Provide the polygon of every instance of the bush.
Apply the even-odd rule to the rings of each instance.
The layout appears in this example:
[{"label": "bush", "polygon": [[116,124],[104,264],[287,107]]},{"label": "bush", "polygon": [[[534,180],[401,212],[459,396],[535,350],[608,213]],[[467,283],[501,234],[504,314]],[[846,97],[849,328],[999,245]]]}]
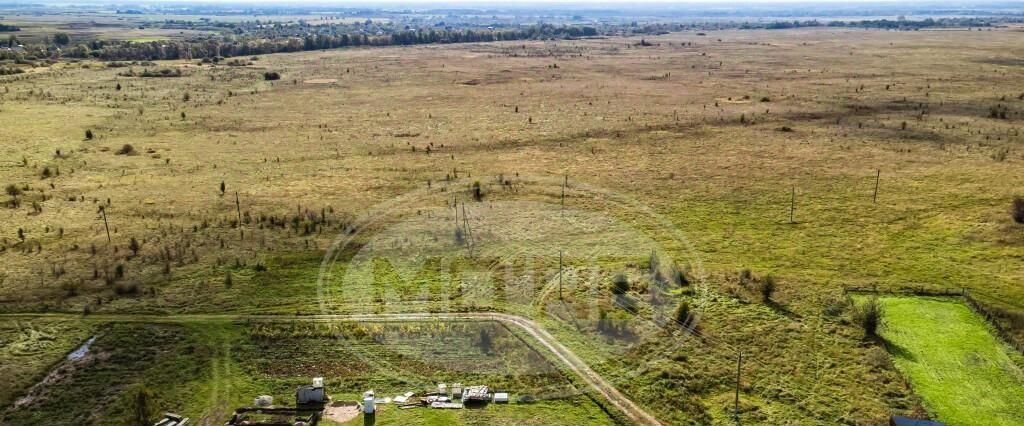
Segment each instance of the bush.
[{"label": "bush", "polygon": [[752,281],[753,277],[752,271],[749,269],[744,269],[739,272],[739,282],[742,286],[746,286],[748,284]]},{"label": "bush", "polygon": [[1024,224],[1024,197],[1016,197],[1012,203],[1011,212],[1012,217],[1015,222],[1019,223]]},{"label": "bush", "polygon": [[878,328],[881,326],[884,313],[883,307],[877,297],[873,297],[858,308],[856,317],[857,321],[864,331],[866,337],[878,337]]},{"label": "bush", "polygon": [[263,75],[265,80],[268,81],[280,80],[281,76],[278,72],[265,72]]},{"label": "bush", "polygon": [[625,274],[619,273],[614,277],[613,281],[613,285],[611,290],[613,294],[618,295],[622,295],[628,292],[630,288],[629,281]]},{"label": "bush", "polygon": [[768,274],[764,279],[760,287],[760,291],[764,302],[770,301],[776,289],[776,285],[774,277]]},{"label": "bush", "polygon": [[115,153],[118,155],[134,155],[135,151],[134,147],[130,144],[125,144]]},{"label": "bush", "polygon": [[87,129],[85,132],[85,139],[88,140],[92,140],[93,138],[93,133],[91,129]]},{"label": "bush", "polygon": [[690,307],[688,303],[684,301],[681,301],[676,309],[674,316],[675,319],[678,324],[684,327],[688,327],[689,323],[690,313]]},{"label": "bush", "polygon": [[483,197],[483,192],[479,181],[474,181],[471,190],[473,199],[478,202],[482,201]]},{"label": "bush", "polygon": [[16,67],[0,67],[0,75],[11,75],[24,73],[24,70],[20,68]]}]

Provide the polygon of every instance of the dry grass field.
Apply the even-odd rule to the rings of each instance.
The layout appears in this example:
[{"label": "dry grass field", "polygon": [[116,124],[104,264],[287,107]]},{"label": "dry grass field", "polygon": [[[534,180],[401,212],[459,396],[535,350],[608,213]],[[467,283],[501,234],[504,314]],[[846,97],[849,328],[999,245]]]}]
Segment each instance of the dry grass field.
[{"label": "dry grass field", "polygon": [[[684,33],[636,39],[620,38],[352,49],[261,56],[247,66],[199,66],[196,61],[109,68],[98,62],[65,63],[0,81],[0,185],[18,188],[0,211],[0,309],[6,312],[136,313],[317,312],[317,269],[328,245],[379,204],[414,190],[430,193],[434,204],[401,206],[411,212],[438,208],[439,224],[454,229],[443,201],[479,180],[485,195],[480,203],[461,195],[475,212],[512,198],[558,205],[559,193],[537,182],[562,179],[630,196],[666,219],[691,242],[711,292],[700,325],[703,333],[749,354],[749,377],[742,382],[744,415],[750,423],[787,424],[833,423],[876,424],[890,414],[921,412],[921,405],[879,346],[864,340],[842,298],[843,285],[961,287],[1001,309],[1024,310],[1024,228],[1008,214],[1014,196],[1024,196],[1024,68],[1019,30],[895,32],[824,29]],[[729,350],[675,346],[658,334],[613,358],[579,331],[552,325],[553,331],[610,377],[641,364],[645,372],[613,379],[638,402],[667,394],[686,408],[651,401],[647,408],[669,423],[728,423],[735,363]],[[777,278],[778,289],[769,304],[737,278],[743,269]],[[605,261],[610,271],[594,282],[607,286],[615,269],[646,260],[646,251]],[[512,226],[529,229],[529,209],[489,214]],[[182,77],[160,78],[125,76],[144,69],[180,69]],[[683,248],[662,240],[675,262],[693,262]],[[566,205],[585,210],[589,201],[570,192]],[[630,224],[642,213],[625,211],[617,218]],[[380,310],[372,306],[348,306],[347,312]],[[686,301],[695,294],[679,290],[670,296]],[[270,71],[281,73],[280,81],[263,80]]]}]

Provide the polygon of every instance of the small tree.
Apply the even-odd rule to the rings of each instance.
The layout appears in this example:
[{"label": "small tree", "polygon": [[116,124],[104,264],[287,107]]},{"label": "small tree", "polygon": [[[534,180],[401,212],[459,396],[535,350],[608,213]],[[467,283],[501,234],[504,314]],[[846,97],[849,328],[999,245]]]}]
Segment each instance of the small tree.
[{"label": "small tree", "polygon": [[625,294],[629,291],[630,287],[629,281],[626,275],[621,272],[614,277],[613,281],[613,285],[611,290],[614,295],[621,295]]},{"label": "small tree", "polygon": [[64,46],[69,44],[70,42],[70,38],[68,34],[66,33],[55,33],[54,36],[53,40],[56,44]]},{"label": "small tree", "polygon": [[482,201],[483,197],[483,194],[480,182],[475,180],[471,188],[473,199],[478,202]]},{"label": "small tree", "polygon": [[1013,201],[1011,209],[1011,214],[1014,221],[1018,223],[1024,224],[1024,197],[1016,197]]},{"label": "small tree", "polygon": [[858,322],[861,326],[865,333],[865,336],[873,338],[878,336],[878,329],[882,322],[884,310],[880,302],[877,297],[872,297],[858,308],[856,318]]},{"label": "small tree", "polygon": [[770,301],[776,289],[776,285],[774,277],[771,275],[767,275],[764,279],[760,287],[760,291],[764,302]]},{"label": "small tree", "polygon": [[135,237],[131,237],[130,240],[129,244],[129,248],[132,252],[134,257],[135,256],[136,256],[141,248],[141,244],[139,242]]},{"label": "small tree", "polygon": [[134,413],[132,424],[138,426],[151,426],[158,411],[158,408],[153,400],[154,396],[153,391],[141,385],[136,394],[134,404]]},{"label": "small tree", "polygon": [[487,328],[481,328],[480,333],[480,348],[482,352],[486,354],[490,354],[493,350],[493,339],[490,332]]},{"label": "small tree", "polygon": [[18,205],[18,197],[21,193],[21,189],[16,186],[17,185],[12,184],[8,184],[5,188],[5,192],[8,196],[12,197],[11,206],[16,208]]},{"label": "small tree", "polygon": [[224,195],[226,188],[226,186],[225,181],[222,181],[219,187],[221,195]]},{"label": "small tree", "polygon": [[677,323],[684,327],[689,327],[690,308],[689,304],[685,301],[681,301],[677,307],[675,311],[674,317]]},{"label": "small tree", "polygon": [[87,129],[85,132],[85,139],[88,140],[92,140],[93,138],[93,133],[91,129]]}]

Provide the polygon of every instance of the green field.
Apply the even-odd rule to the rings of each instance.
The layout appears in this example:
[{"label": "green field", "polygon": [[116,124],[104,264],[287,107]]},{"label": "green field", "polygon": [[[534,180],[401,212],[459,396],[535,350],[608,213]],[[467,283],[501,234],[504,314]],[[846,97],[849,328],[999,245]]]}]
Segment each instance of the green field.
[{"label": "green field", "polygon": [[1024,378],[1020,366],[1021,357],[996,338],[982,319],[964,304],[953,300],[909,297],[885,297],[880,299],[884,307],[884,328],[882,333],[897,368],[911,380],[915,392],[923,397],[925,406],[938,420],[951,425],[1024,425],[1024,411],[1020,410],[1024,397]]}]

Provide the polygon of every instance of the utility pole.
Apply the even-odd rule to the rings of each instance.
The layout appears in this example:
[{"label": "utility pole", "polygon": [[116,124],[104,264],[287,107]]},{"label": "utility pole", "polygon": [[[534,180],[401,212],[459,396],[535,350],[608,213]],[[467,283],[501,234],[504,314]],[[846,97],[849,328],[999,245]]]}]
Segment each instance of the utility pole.
[{"label": "utility pole", "polygon": [[795,205],[795,184],[792,188],[791,202],[791,206],[790,223],[793,224],[795,223],[794,219]]},{"label": "utility pole", "polygon": [[107,219],[105,212],[105,208],[104,206],[100,206],[100,210],[102,214],[103,219],[106,231],[106,234],[108,238],[108,243],[112,242],[109,230],[109,227]]},{"label": "utility pole", "polygon": [[567,184],[567,173],[564,178],[561,195],[561,213],[562,217],[564,217],[565,197],[565,192]]},{"label": "utility pole", "polygon": [[563,252],[561,249],[559,252],[559,300],[563,299],[562,295],[563,271]]},{"label": "utility pole", "polygon": [[876,177],[876,181],[874,190],[873,199],[873,203],[877,203],[877,196],[879,187],[880,173],[880,169],[877,169]]},{"label": "utility pole", "polygon": [[238,218],[237,221],[238,227],[240,231],[240,239],[244,239],[244,231],[242,228],[242,221],[240,209],[240,203],[238,193],[239,192],[235,191],[236,201],[236,209]]},{"label": "utility pole", "polygon": [[735,389],[734,410],[734,416],[738,422],[739,416],[739,396],[741,376],[741,371],[743,359],[743,354],[739,352],[738,357],[737,366],[736,385]]},{"label": "utility pole", "polygon": [[469,225],[468,220],[468,216],[466,212],[464,202],[462,202],[463,218],[464,227],[468,245],[470,257],[473,257],[473,248],[474,242],[472,234]]}]

